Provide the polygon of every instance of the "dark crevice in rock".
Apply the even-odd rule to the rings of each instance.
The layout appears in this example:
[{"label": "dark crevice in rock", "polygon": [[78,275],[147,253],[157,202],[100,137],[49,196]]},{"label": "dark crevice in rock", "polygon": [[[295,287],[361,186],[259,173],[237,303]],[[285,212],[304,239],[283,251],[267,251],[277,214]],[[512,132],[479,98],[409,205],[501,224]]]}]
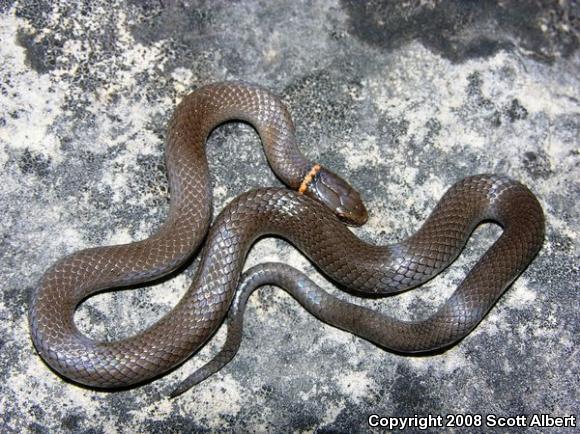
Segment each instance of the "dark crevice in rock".
[{"label": "dark crevice in rock", "polygon": [[350,33],[373,46],[392,50],[414,40],[418,40],[429,48],[454,62],[462,62],[469,59],[490,56],[503,49],[508,50],[520,47],[537,60],[550,63],[558,57],[569,57],[577,50],[579,43],[579,22],[580,8],[576,2],[550,0],[546,1],[519,1],[515,0],[482,2],[458,0],[425,2],[421,1],[401,2],[386,0],[373,0],[365,2],[354,0],[342,0],[342,4],[350,18]]}]

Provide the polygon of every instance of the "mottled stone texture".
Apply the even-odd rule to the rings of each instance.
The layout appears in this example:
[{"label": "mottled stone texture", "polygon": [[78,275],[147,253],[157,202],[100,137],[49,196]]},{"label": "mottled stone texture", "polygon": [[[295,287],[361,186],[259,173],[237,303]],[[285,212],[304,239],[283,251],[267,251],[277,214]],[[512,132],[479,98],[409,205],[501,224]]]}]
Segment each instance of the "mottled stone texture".
[{"label": "mottled stone texture", "polygon": [[[152,1],[0,1],[0,245],[0,408],[2,432],[126,432],[310,430],[341,431],[365,429],[368,413],[390,416],[463,413],[578,415],[579,365],[578,349],[579,90],[578,5],[571,1],[314,1],[310,2]],[[251,298],[241,352],[228,367],[184,396],[171,402],[157,397],[215,353],[224,335],[222,329],[208,346],[176,372],[139,388],[115,393],[83,389],[53,374],[36,354],[28,337],[26,311],[32,290],[47,267],[63,255],[85,247],[136,240],[153,232],[166,215],[168,198],[163,159],[163,139],[170,112],[182,96],[205,83],[227,79],[242,79],[266,86],[284,98],[294,118],[303,152],[342,174],[361,190],[372,215],[368,224],[355,233],[375,243],[391,243],[414,232],[447,188],[459,178],[483,172],[500,172],[525,182],[539,197],[547,216],[547,238],[540,255],[471,335],[448,351],[427,357],[407,357],[386,352],[364,341],[318,322],[281,290],[266,287]],[[270,259],[294,264],[337,295],[407,319],[425,318],[446,298],[501,229],[488,225],[478,229],[457,264],[423,288],[393,298],[360,301],[333,288],[298,252],[281,240],[261,240],[249,256],[248,266]],[[81,306],[76,320],[82,331],[98,339],[121,339],[152,323],[177,302],[195,271],[195,264],[183,275],[149,288],[98,295]],[[249,126],[233,124],[216,129],[208,144],[217,212],[235,196],[253,186],[280,185],[267,167],[257,136]]]}]

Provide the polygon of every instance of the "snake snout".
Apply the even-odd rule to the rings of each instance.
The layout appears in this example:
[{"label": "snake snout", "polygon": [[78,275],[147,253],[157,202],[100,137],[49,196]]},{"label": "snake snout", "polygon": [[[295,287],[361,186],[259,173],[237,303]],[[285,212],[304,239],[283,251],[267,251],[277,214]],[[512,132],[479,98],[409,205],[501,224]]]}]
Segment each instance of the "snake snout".
[{"label": "snake snout", "polygon": [[367,222],[368,218],[368,212],[357,190],[351,189],[348,195],[341,195],[340,198],[342,206],[337,209],[337,214],[341,220],[350,225],[357,226],[361,226]]}]

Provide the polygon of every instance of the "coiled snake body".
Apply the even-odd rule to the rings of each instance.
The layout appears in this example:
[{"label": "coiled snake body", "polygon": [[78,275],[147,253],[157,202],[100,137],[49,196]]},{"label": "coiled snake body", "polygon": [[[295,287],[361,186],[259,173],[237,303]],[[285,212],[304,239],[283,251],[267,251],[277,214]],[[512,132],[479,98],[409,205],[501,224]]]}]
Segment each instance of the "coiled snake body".
[{"label": "coiled snake body", "polygon": [[[155,234],[146,240],[124,245],[93,248],[77,252],[57,262],[44,275],[30,302],[29,319],[32,339],[39,354],[55,370],[73,381],[95,387],[120,387],[140,383],[172,369],[201,347],[223,321],[238,286],[246,254],[257,238],[271,234],[285,238],[306,255],[333,281],[358,293],[389,294],[420,285],[447,267],[459,254],[474,228],[483,221],[495,221],[504,228],[501,236],[472,269],[451,297],[429,320],[405,323],[339,300],[327,294],[295,270],[280,264],[265,264],[250,271],[242,280],[239,298],[232,310],[232,337],[241,325],[234,315],[242,309],[251,290],[263,284],[275,284],[285,287],[318,317],[391,350],[408,353],[427,351],[451,345],[471,331],[540,249],[544,234],[543,212],[534,195],[521,183],[497,175],[480,175],[461,180],[446,193],[422,227],[408,239],[390,246],[374,246],[359,240],[341,221],[363,224],[367,215],[358,193],[334,173],[305,159],[296,147],[292,122],[281,101],[260,87],[239,83],[223,83],[205,86],[183,99],[170,122],[166,146],[166,160],[171,196],[169,218]],[[99,290],[149,281],[171,272],[186,261],[199,246],[209,228],[211,201],[209,175],[204,146],[207,136],[218,124],[236,119],[251,123],[259,133],[270,165],[284,182],[294,190],[270,188],[254,190],[239,196],[222,211],[209,232],[200,265],[191,287],[175,307],[151,327],[130,338],[111,342],[97,342],[81,334],[73,323],[74,312],[79,303]]]}]

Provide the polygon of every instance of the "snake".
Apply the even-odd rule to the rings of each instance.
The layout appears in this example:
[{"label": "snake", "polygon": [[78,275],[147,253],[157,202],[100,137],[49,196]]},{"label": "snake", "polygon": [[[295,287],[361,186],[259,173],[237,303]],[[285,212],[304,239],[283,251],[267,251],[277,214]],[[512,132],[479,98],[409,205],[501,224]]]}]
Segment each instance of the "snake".
[{"label": "snake", "polygon": [[[504,175],[484,174],[466,177],[450,187],[418,230],[407,238],[391,245],[376,245],[360,239],[347,227],[365,224],[369,215],[359,192],[337,173],[305,157],[298,147],[293,120],[281,99],[261,86],[242,82],[222,82],[205,85],[183,97],[172,115],[165,140],[165,158],[170,198],[167,218],[149,238],[128,244],[94,247],[75,252],[57,261],[43,274],[32,295],[28,315],[30,334],[35,350],[53,371],[74,383],[99,389],[117,389],[145,383],[179,366],[206,343],[228,317],[228,345],[200,374],[188,377],[173,395],[179,394],[227,362],[239,343],[242,313],[249,294],[262,285],[276,285],[288,291],[319,319],[371,341],[381,348],[404,354],[424,353],[452,346],[472,331],[511,284],[525,270],[540,249],[544,239],[545,223],[542,208],[536,196],[524,185]],[[290,242],[336,285],[357,295],[378,296],[393,294],[422,285],[448,267],[461,252],[474,229],[483,222],[496,222],[503,232],[474,265],[449,298],[426,320],[402,321],[327,294],[302,273],[285,264],[263,263],[243,273],[246,256],[254,243],[262,237],[275,236]],[[80,332],[74,321],[75,311],[82,302],[98,292],[143,284],[164,277],[191,261],[199,249],[201,258],[191,284],[177,304],[151,326],[125,339],[97,341]],[[266,187],[249,190],[232,200],[211,223],[212,200],[210,175],[205,147],[212,130],[229,121],[248,122],[258,133],[269,165],[287,188]]]}]

